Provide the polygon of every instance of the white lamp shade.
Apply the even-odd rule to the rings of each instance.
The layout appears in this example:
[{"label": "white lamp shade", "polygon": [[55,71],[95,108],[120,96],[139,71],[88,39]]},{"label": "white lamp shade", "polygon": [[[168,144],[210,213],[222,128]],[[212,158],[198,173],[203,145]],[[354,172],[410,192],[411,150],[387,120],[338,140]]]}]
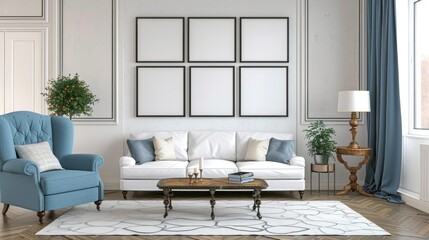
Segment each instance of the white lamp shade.
[{"label": "white lamp shade", "polygon": [[369,91],[340,91],[338,94],[338,112],[370,112],[370,100]]}]

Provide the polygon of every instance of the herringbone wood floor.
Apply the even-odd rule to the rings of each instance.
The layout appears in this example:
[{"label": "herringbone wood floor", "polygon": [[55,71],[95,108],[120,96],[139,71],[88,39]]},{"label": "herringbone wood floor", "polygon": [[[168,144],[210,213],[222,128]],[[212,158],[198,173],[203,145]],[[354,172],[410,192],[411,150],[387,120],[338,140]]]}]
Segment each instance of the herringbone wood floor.
[{"label": "herringbone wood floor", "polygon": [[[34,234],[69,209],[64,209],[53,212],[49,212],[45,217],[43,226],[39,224],[35,212],[11,206],[6,216],[2,216],[2,220],[0,234],[0,239],[108,239],[106,240],[115,239],[127,240],[140,239],[178,239],[182,240],[193,239],[208,239],[206,240],[219,239],[232,240],[239,239],[250,240],[281,239],[408,239],[429,239],[429,215],[406,205],[391,204],[379,199],[365,197],[351,192],[344,196],[327,196],[325,192],[319,193],[313,191],[313,196],[307,190],[304,196],[304,200],[339,200],[389,232],[393,236],[386,237],[364,236],[350,237],[328,236],[319,237],[313,236],[167,236],[149,236],[145,237],[135,236],[47,236],[37,237]],[[299,200],[298,193],[263,192],[262,200]],[[161,201],[163,195],[159,192],[146,193],[138,192],[130,192],[127,199],[132,200],[157,199]],[[189,192],[177,192],[174,197],[186,199],[190,198],[203,200],[208,198],[208,193],[204,192],[191,193]],[[216,196],[218,200],[227,199],[241,199],[248,196],[249,193],[243,192],[236,193],[230,192],[217,192]],[[105,200],[121,200],[122,196],[120,191],[107,191],[105,195]]]}]

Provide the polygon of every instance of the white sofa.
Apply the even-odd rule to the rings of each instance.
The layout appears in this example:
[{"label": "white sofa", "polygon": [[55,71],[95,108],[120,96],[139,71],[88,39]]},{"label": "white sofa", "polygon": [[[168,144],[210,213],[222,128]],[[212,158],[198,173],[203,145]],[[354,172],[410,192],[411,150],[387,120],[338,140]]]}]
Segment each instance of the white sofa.
[{"label": "white sofa", "polygon": [[303,195],[305,187],[305,161],[303,157],[299,157],[294,154],[289,164],[269,161],[242,161],[245,157],[248,142],[251,138],[259,140],[269,139],[273,137],[282,140],[292,140],[294,135],[286,133],[252,132],[210,131],[171,131],[169,132],[144,132],[137,134],[132,134],[129,138],[133,140],[142,139],[148,139],[154,136],[161,138],[167,138],[172,137],[175,149],[176,160],[167,160],[147,162],[140,165],[136,165],[136,161],[130,156],[124,156],[120,158],[120,187],[126,200],[127,191],[152,191],[159,190],[156,185],[160,179],[167,178],[186,177],[189,168],[191,170],[198,166],[198,162],[201,157],[204,157],[204,164],[203,177],[208,178],[225,178],[230,173],[240,171],[253,172],[255,178],[265,179],[269,186],[266,191],[299,191],[301,200]]}]

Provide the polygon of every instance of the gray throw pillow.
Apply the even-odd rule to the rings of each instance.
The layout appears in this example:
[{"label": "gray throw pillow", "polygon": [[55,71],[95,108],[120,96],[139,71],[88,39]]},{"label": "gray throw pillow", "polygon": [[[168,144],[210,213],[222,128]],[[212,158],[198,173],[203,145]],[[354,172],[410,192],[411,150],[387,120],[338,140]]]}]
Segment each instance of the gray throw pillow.
[{"label": "gray throw pillow", "polygon": [[127,140],[127,144],[130,151],[131,155],[136,161],[137,164],[141,164],[146,162],[153,161],[155,160],[155,156],[154,147],[152,139],[146,139],[142,140]]},{"label": "gray throw pillow", "polygon": [[269,144],[268,153],[267,151],[266,160],[268,161],[272,161],[289,164],[289,162],[293,155],[295,142],[294,140],[281,140],[273,138],[271,138]]}]

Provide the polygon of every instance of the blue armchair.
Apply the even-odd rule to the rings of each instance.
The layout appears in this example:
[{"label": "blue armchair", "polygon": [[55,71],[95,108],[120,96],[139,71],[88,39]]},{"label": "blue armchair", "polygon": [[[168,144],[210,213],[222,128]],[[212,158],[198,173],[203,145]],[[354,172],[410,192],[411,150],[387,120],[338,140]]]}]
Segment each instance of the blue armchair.
[{"label": "blue armchair", "polygon": [[[0,201],[4,204],[3,215],[5,215],[10,205],[16,206],[36,211],[40,223],[43,223],[43,217],[46,211],[92,202],[96,203],[96,208],[100,211],[100,205],[104,197],[104,188],[97,169],[104,164],[101,156],[89,154],[72,154],[74,132],[72,122],[67,118],[55,116],[48,116],[26,111],[21,111],[0,115]],[[64,170],[55,170],[40,172],[38,164],[31,160],[18,158],[14,145],[20,145],[38,143],[44,141],[48,141],[54,154],[58,158]]]}]

